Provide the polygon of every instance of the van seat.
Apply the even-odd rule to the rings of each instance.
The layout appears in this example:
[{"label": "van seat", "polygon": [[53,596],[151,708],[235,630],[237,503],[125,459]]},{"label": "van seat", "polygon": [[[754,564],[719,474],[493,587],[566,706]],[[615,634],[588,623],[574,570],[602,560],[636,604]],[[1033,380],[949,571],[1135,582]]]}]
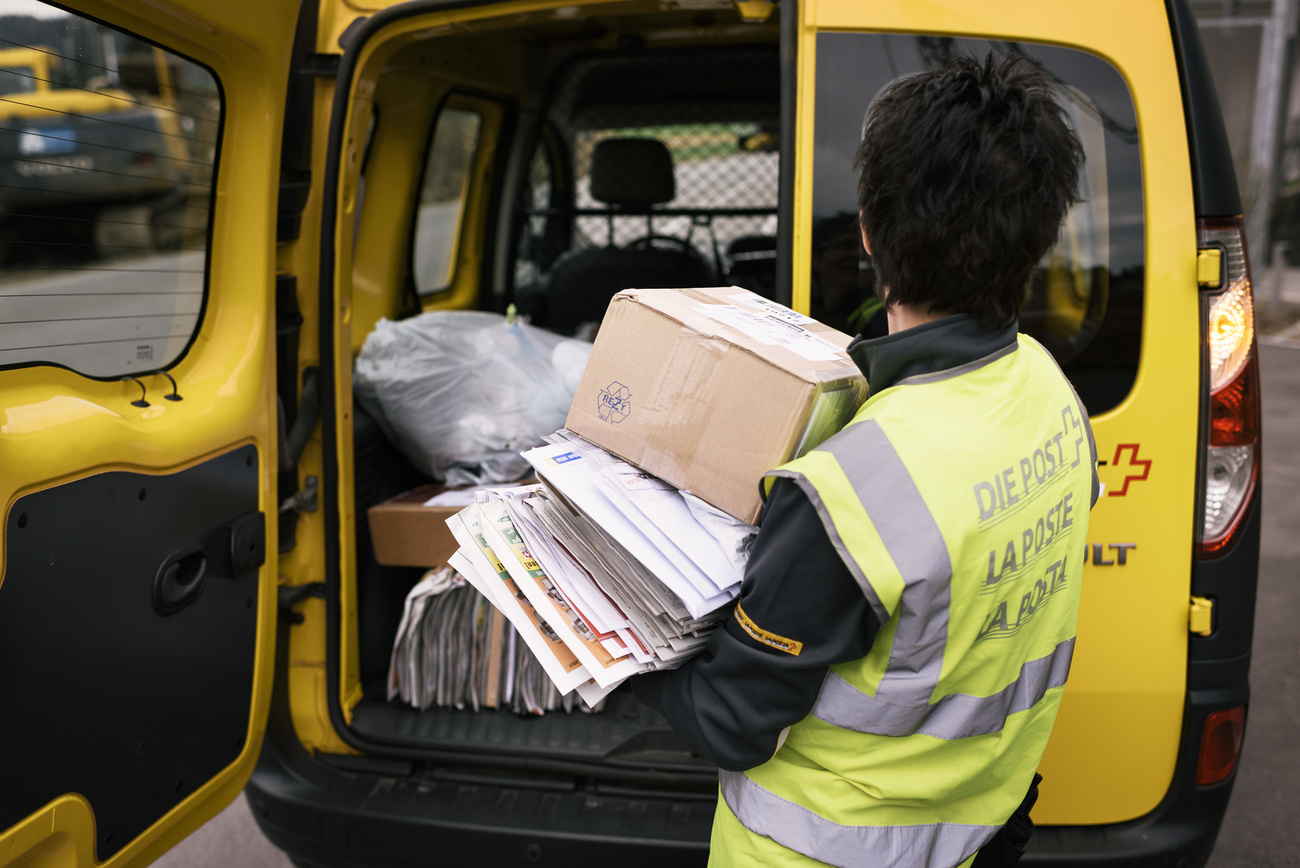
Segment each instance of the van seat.
[{"label": "van seat", "polygon": [[[548,278],[547,327],[562,333],[572,333],[582,324],[600,320],[612,295],[625,288],[661,288],[707,286],[718,283],[714,266],[685,239],[653,234],[653,206],[671,201],[676,194],[672,157],[666,145],[657,139],[624,138],[602,140],[593,149],[590,177],[591,198],[609,206],[607,213],[611,228],[607,246],[570,250],[558,258]],[[616,216],[645,215],[648,234],[622,247],[614,246],[612,222]]]}]

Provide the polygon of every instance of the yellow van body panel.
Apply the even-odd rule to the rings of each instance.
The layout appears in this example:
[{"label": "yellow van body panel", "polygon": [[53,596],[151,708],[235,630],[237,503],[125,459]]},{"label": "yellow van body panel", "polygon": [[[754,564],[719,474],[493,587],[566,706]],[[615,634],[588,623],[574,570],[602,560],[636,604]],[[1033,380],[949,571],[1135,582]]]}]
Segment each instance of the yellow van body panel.
[{"label": "yellow van body panel", "polygon": [[[182,385],[183,401],[156,400],[142,409],[131,406],[141,387],[131,382],[94,380],[62,368],[36,366],[0,371],[0,494],[6,515],[20,496],[115,469],[147,474],[172,474],[243,445],[254,444],[260,456],[260,508],[267,516],[266,547],[276,551],[275,492],[275,391],[273,293],[275,218],[284,94],[297,11],[293,3],[270,0],[182,0],[144,4],[103,0],[77,0],[64,5],[209,66],[221,82],[226,102],[221,157],[210,227],[208,307],[192,346],[171,372]],[[258,757],[270,704],[277,602],[274,560],[262,566],[256,599],[258,633],[248,734],[237,760],[191,794],[103,863],[95,861],[95,819],[90,805],[79,794],[61,796],[0,834],[0,866],[145,865],[155,860],[239,795]],[[164,393],[163,377],[146,376],[150,397]]]},{"label": "yellow van body panel", "polygon": [[[1091,515],[1090,550],[1099,556],[1085,567],[1077,654],[1056,729],[1041,768],[1045,779],[1034,819],[1041,824],[1099,824],[1127,821],[1155,809],[1172,781],[1185,697],[1188,593],[1192,546],[1190,504],[1194,502],[1199,358],[1194,210],[1183,103],[1164,4],[1116,4],[1125,27],[1098,9],[1015,0],[863,4],[854,0],[809,0],[800,4],[793,239],[794,307],[809,311],[816,35],[829,30],[943,35],[1056,44],[1096,54],[1115,66],[1129,86],[1140,127],[1147,246],[1142,359],[1133,391],[1121,405],[1093,419],[1106,490]],[[419,40],[454,29],[458,21],[508,17],[583,3],[522,2],[425,14],[394,22],[360,48],[349,106],[336,238],[336,354],[338,457],[344,491],[352,487],[350,360],[378,318],[396,313],[389,277],[404,268],[405,247],[380,240],[409,232],[410,214],[366,212],[356,220],[361,164],[373,105],[382,99],[386,110],[379,123],[392,125],[375,139],[361,199],[388,201],[419,172],[439,94],[425,90],[400,98],[382,93],[401,78],[389,64]],[[323,749],[345,750],[330,730],[323,697],[324,638],[295,632],[293,710],[304,743]],[[346,715],[359,693],[352,505],[343,497],[340,506],[343,632],[338,678]],[[337,51],[337,39],[354,20],[395,3],[323,2],[318,51]],[[482,244],[469,236],[483,230],[486,207],[481,184],[470,192],[459,255],[475,257]],[[510,57],[503,54],[496,69],[461,67],[480,92],[510,94]],[[477,288],[453,282],[452,291],[425,299],[425,309],[472,304]],[[491,169],[482,146],[473,171],[478,179]],[[470,58],[449,58],[449,77]],[[462,262],[457,274],[477,272],[473,259]],[[1118,788],[1104,769],[1114,769],[1126,784]],[[315,533],[309,521],[300,526],[299,535]],[[991,29],[989,21],[1016,23]]]},{"label": "yellow van body panel", "polygon": [[58,798],[45,807],[32,819],[0,836],[0,865],[12,865],[24,868],[78,868],[95,864],[94,854],[95,826],[94,814],[88,802],[81,796],[73,794]]},{"label": "yellow van body panel", "polygon": [[[325,686],[326,656],[326,618],[324,601],[310,596],[294,608],[305,617],[288,634],[288,704],[296,735],[307,750],[331,753],[353,753],[332,725]],[[298,334],[298,375],[301,382],[302,369],[319,363],[318,305],[320,265],[321,199],[319,186],[310,188],[301,216],[297,240],[278,245],[276,271],[296,277],[300,309],[304,320]],[[296,530],[297,546],[279,557],[279,580],[282,585],[303,585],[319,581],[325,573],[324,517],[319,510],[299,513]],[[304,490],[308,476],[321,476],[321,444],[319,432],[313,432],[298,462],[298,490]],[[313,97],[314,115],[320,125],[326,125],[331,109],[334,89],[331,78],[317,77]],[[323,175],[327,140],[322,128],[311,136],[311,170],[315,178]]]},{"label": "yellow van body panel", "polygon": [[[1085,568],[1077,651],[1054,733],[1040,770],[1045,778],[1033,817],[1038,824],[1099,824],[1126,821],[1155,809],[1171,784],[1180,735],[1186,681],[1187,619],[1195,480],[1199,355],[1199,315],[1196,297],[1194,204],[1182,97],[1166,11],[1162,3],[1116,4],[1112,14],[1097,5],[1037,3],[1032,0],[952,0],[942,3],[860,3],[853,0],[807,0],[802,9],[795,217],[797,228],[809,226],[812,200],[812,88],[817,32],[863,30],[1058,44],[1100,55],[1119,71],[1130,88],[1140,128],[1146,227],[1146,282],[1141,361],[1134,389],[1121,405],[1093,419],[1105,492],[1091,514],[1089,547],[1103,556]],[[808,304],[806,248],[796,233],[796,305]]]}]

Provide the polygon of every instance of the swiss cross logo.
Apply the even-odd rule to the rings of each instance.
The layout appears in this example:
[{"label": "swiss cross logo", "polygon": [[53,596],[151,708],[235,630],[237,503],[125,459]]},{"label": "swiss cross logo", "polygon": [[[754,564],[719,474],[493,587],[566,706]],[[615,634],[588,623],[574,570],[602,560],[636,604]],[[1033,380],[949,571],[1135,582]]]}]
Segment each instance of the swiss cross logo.
[{"label": "swiss cross logo", "polygon": [[1148,479],[1151,469],[1152,459],[1139,459],[1140,443],[1117,444],[1114,458],[1111,463],[1118,471],[1122,471],[1124,475],[1121,485],[1108,491],[1108,496],[1115,497],[1126,496],[1128,492],[1130,483]]}]

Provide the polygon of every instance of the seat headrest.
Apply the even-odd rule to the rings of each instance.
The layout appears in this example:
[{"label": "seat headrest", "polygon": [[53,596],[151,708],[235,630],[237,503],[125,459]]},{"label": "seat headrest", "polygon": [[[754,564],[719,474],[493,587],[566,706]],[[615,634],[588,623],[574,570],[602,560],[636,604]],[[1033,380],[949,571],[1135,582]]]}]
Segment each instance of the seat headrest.
[{"label": "seat headrest", "polygon": [[671,201],[675,195],[675,181],[671,155],[664,143],[656,139],[619,138],[599,141],[593,150],[590,176],[590,192],[593,198],[604,203],[627,207],[642,208]]}]

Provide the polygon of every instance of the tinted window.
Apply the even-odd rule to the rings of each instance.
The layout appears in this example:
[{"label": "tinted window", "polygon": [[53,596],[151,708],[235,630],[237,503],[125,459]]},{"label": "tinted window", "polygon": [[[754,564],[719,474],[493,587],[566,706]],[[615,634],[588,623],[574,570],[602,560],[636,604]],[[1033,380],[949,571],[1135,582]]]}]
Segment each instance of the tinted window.
[{"label": "tinted window", "polygon": [[856,174],[852,164],[866,110],[873,96],[893,79],[937,66],[953,56],[1022,53],[1040,62],[1056,80],[1060,102],[1083,145],[1086,161],[1081,184],[1083,201],[1070,211],[1058,243],[1043,259],[1035,273],[1030,298],[1021,316],[1021,330],[1040,340],[1057,357],[1091,414],[1117,406],[1131,390],[1139,359],[1144,278],[1144,235],[1141,168],[1134,105],[1122,77],[1109,63],[1093,55],[1061,47],[915,36],[827,33],[818,36],[812,250],[812,305],[814,316],[850,332],[883,328],[883,316],[877,312],[870,259],[862,249],[856,222]]},{"label": "tinted window", "polygon": [[104,26],[28,0],[21,13],[0,18],[0,62],[15,70],[14,58],[27,59],[31,78],[10,71],[0,82],[9,93],[0,99],[0,367],[46,363],[65,366],[94,377],[112,377],[167,368],[180,357],[198,329],[205,293],[209,214],[221,112],[217,82],[209,71],[178,56]]},{"label": "tinted window", "polygon": [[477,112],[458,108],[446,108],[439,113],[427,159],[421,188],[414,246],[413,265],[417,290],[422,296],[448,288],[454,275],[456,253],[472,164],[477,151],[482,118]]}]

